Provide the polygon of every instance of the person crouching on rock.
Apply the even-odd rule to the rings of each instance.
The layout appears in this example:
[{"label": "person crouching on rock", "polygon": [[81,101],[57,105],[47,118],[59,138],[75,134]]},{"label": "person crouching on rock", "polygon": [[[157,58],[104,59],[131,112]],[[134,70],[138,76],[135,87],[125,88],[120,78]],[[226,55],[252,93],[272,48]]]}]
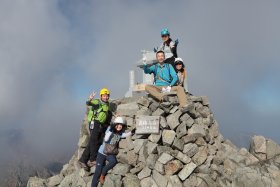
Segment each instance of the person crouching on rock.
[{"label": "person crouching on rock", "polygon": [[[125,130],[127,126],[126,120],[122,117],[116,117],[113,123],[106,131],[103,143],[100,147],[98,151],[98,153],[96,161],[96,168],[95,173],[92,180],[92,184],[91,187],[97,187],[98,183],[98,179],[101,184],[103,184],[105,180],[105,177],[108,171],[114,167],[117,163],[116,155],[118,154],[118,145],[121,138],[125,138],[134,134],[135,133],[135,129],[134,128],[131,132],[125,133]],[[104,164],[107,159],[108,163],[104,167]]]},{"label": "person crouching on rock", "polygon": [[110,91],[106,88],[104,88],[100,90],[100,99],[94,99],[95,93],[91,94],[88,101],[86,103],[87,105],[92,107],[88,114],[87,118],[88,118],[90,133],[90,139],[87,146],[79,160],[79,164],[85,169],[89,169],[89,167],[95,166],[98,149],[100,145],[100,139],[103,139],[105,130],[106,130],[108,126],[104,129],[106,125],[107,120],[110,113],[109,110],[109,103]]}]

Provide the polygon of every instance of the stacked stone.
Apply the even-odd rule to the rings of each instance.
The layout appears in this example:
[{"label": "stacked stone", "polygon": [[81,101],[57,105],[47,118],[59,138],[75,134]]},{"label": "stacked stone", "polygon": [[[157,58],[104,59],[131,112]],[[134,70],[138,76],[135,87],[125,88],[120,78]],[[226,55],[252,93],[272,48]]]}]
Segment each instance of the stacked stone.
[{"label": "stacked stone", "polygon": [[[110,171],[105,180],[104,187],[121,187],[119,186],[132,187],[142,186],[144,187],[155,186],[162,187],[170,186],[180,187],[184,186],[189,187],[219,186],[223,187],[252,186],[275,186],[279,186],[280,172],[280,146],[273,141],[254,136],[251,147],[250,152],[243,148],[239,149],[233,144],[219,133],[218,123],[214,118],[209,106],[209,102],[207,97],[188,96],[188,100],[191,105],[189,111],[181,112],[179,105],[177,96],[173,94],[169,94],[169,102],[160,103],[148,96],[118,100],[114,102],[117,106],[116,111],[119,115],[125,116],[128,122],[128,128],[131,129],[135,127],[136,123],[136,116],[160,116],[160,131],[158,134],[136,135],[121,141],[119,146],[120,150],[117,156],[119,163]],[[93,173],[95,169],[94,166],[89,173],[78,167],[76,163],[79,153],[87,143],[85,135],[86,132],[82,124],[81,137],[78,144],[79,149],[68,164],[66,164],[60,174],[46,180],[40,179],[45,186],[59,186],[63,187],[70,186],[90,186]],[[38,178],[31,178],[29,182],[30,187],[38,181]]]}]

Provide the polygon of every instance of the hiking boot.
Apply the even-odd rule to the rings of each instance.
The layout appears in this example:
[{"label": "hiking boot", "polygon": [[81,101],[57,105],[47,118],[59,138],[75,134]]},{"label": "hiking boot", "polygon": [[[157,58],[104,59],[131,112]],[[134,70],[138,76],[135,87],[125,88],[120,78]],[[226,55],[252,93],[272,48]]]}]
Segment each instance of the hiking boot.
[{"label": "hiking boot", "polygon": [[81,167],[82,168],[86,170],[89,170],[89,168],[87,164],[83,162],[79,161],[78,162]]},{"label": "hiking boot", "polygon": [[103,185],[105,181],[105,176],[103,175],[101,175],[99,179],[99,182]]},{"label": "hiking boot", "polygon": [[96,161],[90,161],[90,159],[87,163],[87,165],[90,167],[94,167],[92,166],[96,165]]},{"label": "hiking boot", "polygon": [[194,105],[191,103],[192,104],[188,104],[182,107],[181,110],[182,113],[185,113],[194,109]]}]

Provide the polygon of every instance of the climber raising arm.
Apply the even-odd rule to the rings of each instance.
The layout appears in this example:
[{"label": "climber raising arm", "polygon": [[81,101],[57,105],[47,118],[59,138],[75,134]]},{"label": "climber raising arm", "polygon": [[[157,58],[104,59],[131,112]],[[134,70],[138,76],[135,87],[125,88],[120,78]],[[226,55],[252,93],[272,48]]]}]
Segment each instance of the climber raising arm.
[{"label": "climber raising arm", "polygon": [[153,65],[149,67],[148,66],[146,63],[144,66],[144,73],[147,74],[155,73],[155,65]]}]

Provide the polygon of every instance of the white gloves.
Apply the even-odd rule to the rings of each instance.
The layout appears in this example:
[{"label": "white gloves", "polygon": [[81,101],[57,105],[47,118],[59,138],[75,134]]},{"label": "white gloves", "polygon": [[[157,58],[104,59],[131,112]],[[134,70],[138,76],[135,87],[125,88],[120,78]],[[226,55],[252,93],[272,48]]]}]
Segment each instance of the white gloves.
[{"label": "white gloves", "polygon": [[171,86],[167,86],[166,89],[164,86],[162,89],[162,93],[169,93],[171,90]]},{"label": "white gloves", "polygon": [[142,60],[143,64],[146,65],[147,65],[146,61],[147,61],[146,57],[143,57]]}]

